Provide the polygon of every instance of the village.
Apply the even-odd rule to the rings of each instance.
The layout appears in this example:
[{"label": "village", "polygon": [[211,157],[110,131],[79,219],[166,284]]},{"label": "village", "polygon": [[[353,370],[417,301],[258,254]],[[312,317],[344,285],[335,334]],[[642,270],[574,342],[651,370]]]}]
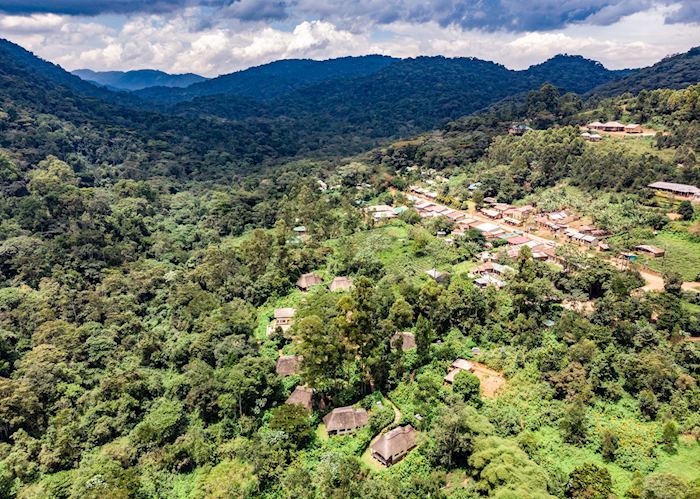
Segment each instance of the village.
[{"label": "village", "polygon": [[[516,270],[509,262],[516,260],[522,249],[527,247],[533,259],[564,269],[572,267],[559,249],[565,245],[573,245],[585,253],[602,256],[621,269],[634,266],[647,281],[646,291],[663,289],[663,282],[655,273],[636,264],[638,255],[646,255],[652,258],[664,258],[665,249],[643,243],[634,247],[634,251],[613,255],[606,240],[613,234],[588,222],[585,217],[570,209],[542,210],[531,204],[517,206],[486,197],[482,207],[469,210],[453,208],[438,201],[439,194],[428,187],[411,185],[405,195],[409,205],[369,205],[362,208],[368,219],[380,226],[398,218],[409,210],[415,210],[421,219],[428,220],[441,217],[449,222],[451,229],[434,234],[447,245],[453,245],[456,239],[474,231],[482,235],[487,249],[478,255],[478,264],[467,273],[477,287],[503,289]],[[395,410],[395,417],[369,443],[363,457],[373,460],[370,466],[379,469],[393,465],[402,459],[418,445],[418,430],[410,424],[398,425],[402,415],[399,407],[385,396],[374,408],[368,409],[356,406],[336,407],[326,414],[318,425],[323,438],[353,435],[367,427],[370,413],[385,404]],[[507,381],[503,374],[475,360],[481,350],[474,346],[471,358],[456,358],[444,374],[444,383],[450,386],[461,371],[470,373],[478,378],[482,397],[495,398]],[[353,277],[337,275],[329,281],[314,272],[301,274],[296,284],[298,291],[305,294],[318,287],[324,287],[332,293],[353,290]],[[316,398],[313,388],[305,384],[296,384],[285,403],[300,406],[310,412],[327,410],[324,400]],[[275,308],[266,330],[268,336],[293,334],[296,309],[291,307]],[[700,190],[692,186],[664,182],[654,182],[647,187],[662,195],[697,200]],[[299,376],[303,358],[299,355],[282,353],[276,361],[276,374],[282,378]],[[390,339],[391,348],[407,352],[416,351],[415,333],[398,330]],[[438,283],[448,283],[450,276],[448,272],[431,267],[423,273]],[[592,303],[565,302],[560,305],[564,308],[584,312],[592,310]],[[295,237],[302,241],[308,240],[305,227],[294,227]],[[470,191],[479,188],[478,182],[469,185]],[[414,418],[419,421],[422,415],[415,413]]]}]

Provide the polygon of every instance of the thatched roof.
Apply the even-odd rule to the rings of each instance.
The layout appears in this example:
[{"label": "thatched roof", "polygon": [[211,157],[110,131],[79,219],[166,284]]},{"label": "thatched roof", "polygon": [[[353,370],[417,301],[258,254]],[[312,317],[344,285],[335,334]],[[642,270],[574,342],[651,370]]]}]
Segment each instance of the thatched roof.
[{"label": "thatched roof", "polygon": [[380,455],[385,460],[389,460],[394,456],[406,453],[416,445],[417,431],[410,425],[398,427],[388,432],[378,439],[372,446],[372,452]]},{"label": "thatched roof", "polygon": [[392,347],[396,347],[401,340],[402,344],[401,348],[404,352],[405,351],[417,348],[415,337],[413,333],[407,332],[398,332],[391,336],[390,342]]},{"label": "thatched roof", "polygon": [[368,421],[368,415],[365,409],[359,409],[349,406],[334,409],[322,419],[328,432],[334,431],[353,430],[365,426]]},{"label": "thatched roof", "polygon": [[276,363],[276,373],[281,376],[287,376],[295,374],[299,371],[299,365],[301,361],[301,357],[292,355],[284,355],[279,357]]},{"label": "thatched roof", "polygon": [[274,310],[274,318],[277,319],[289,319],[294,317],[295,313],[295,309],[293,308],[278,308]]},{"label": "thatched roof", "polygon": [[301,386],[297,386],[289,397],[285,402],[285,404],[293,404],[300,405],[310,411],[312,410],[312,403],[313,389],[307,387]]},{"label": "thatched roof", "polygon": [[303,290],[307,290],[312,286],[320,284],[322,281],[320,277],[313,273],[307,273],[300,276],[297,282],[297,287]]},{"label": "thatched roof", "polygon": [[353,280],[351,277],[339,276],[334,278],[329,287],[330,291],[334,292],[337,291],[343,291],[350,290],[353,286]]}]

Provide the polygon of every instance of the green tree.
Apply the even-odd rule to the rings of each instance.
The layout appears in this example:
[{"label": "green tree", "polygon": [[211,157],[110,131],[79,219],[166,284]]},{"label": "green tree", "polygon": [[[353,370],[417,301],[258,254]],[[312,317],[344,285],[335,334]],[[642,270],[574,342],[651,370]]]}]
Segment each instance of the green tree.
[{"label": "green tree", "polygon": [[658,409],[659,405],[658,400],[655,394],[650,390],[642,390],[638,395],[638,400],[640,412],[648,419],[653,420],[656,416]]},{"label": "green tree", "polygon": [[429,320],[422,315],[419,315],[416,324],[415,336],[417,353],[422,362],[426,362],[429,357],[430,346],[435,338],[435,332],[432,325]]},{"label": "green tree", "polygon": [[493,432],[493,428],[486,418],[478,413],[474,407],[459,402],[451,406],[445,406],[440,412],[429,433],[430,445],[427,451],[430,458],[434,464],[444,466],[449,469],[454,467],[463,466],[474,447],[476,439],[480,436],[488,435]]},{"label": "green tree", "polygon": [[282,404],[272,410],[268,425],[270,429],[283,431],[289,438],[293,447],[297,448],[304,447],[310,439],[313,432],[311,424],[309,412],[303,407],[297,404]]},{"label": "green tree", "polygon": [[665,450],[669,453],[676,453],[676,448],[678,443],[679,431],[677,424],[674,421],[670,420],[664,424],[662,432],[662,442]]},{"label": "green tree", "polygon": [[689,221],[693,219],[695,213],[694,208],[691,202],[687,200],[683,200],[680,204],[677,213],[681,215],[681,219],[685,221]]},{"label": "green tree", "polygon": [[688,490],[688,486],[686,482],[676,475],[672,473],[655,473],[645,477],[642,495],[642,499],[675,499],[684,497]]},{"label": "green tree", "polygon": [[570,473],[566,488],[567,496],[575,498],[596,499],[608,499],[614,496],[612,490],[612,478],[607,468],[598,466],[592,463],[587,463],[577,467]]},{"label": "green tree", "polygon": [[564,415],[561,421],[561,427],[563,432],[564,440],[572,444],[581,445],[585,443],[587,436],[587,412],[585,406],[581,400],[576,400],[565,409]]},{"label": "green tree", "polygon": [[619,445],[619,439],[618,435],[611,430],[607,429],[603,431],[602,437],[601,448],[601,453],[603,457],[606,462],[614,462],[616,455]]},{"label": "green tree", "polygon": [[467,371],[459,371],[455,377],[452,386],[453,392],[460,395],[466,403],[476,403],[477,406],[480,401],[480,381],[478,377]]},{"label": "green tree", "polygon": [[517,444],[504,438],[491,436],[477,438],[472,454],[469,458],[469,464],[475,477],[477,490],[490,497],[515,497],[547,499],[554,499],[547,492],[548,477],[546,472],[529,458]]}]

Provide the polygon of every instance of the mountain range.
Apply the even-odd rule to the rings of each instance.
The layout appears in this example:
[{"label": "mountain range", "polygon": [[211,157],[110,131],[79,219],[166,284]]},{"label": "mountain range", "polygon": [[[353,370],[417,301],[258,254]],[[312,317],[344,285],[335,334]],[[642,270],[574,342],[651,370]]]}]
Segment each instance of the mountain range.
[{"label": "mountain range", "polygon": [[186,87],[199,82],[205,81],[208,79],[194,73],[176,74],[170,74],[157,70],[148,69],[125,71],[94,71],[90,69],[79,69],[72,71],[72,74],[77,76],[86,81],[115,90],[124,90],[133,91],[156,86],[169,87]]},{"label": "mountain range", "polygon": [[[407,137],[428,130],[551,83],[563,91],[603,95],[666,85],[676,88],[700,80],[698,49],[664,60],[654,66],[639,70],[610,71],[599,63],[579,56],[560,55],[518,72],[495,63],[472,58],[423,57],[400,59],[383,56],[348,57],[325,61],[293,60],[279,61],[200,82],[181,88],[158,86],[130,92],[115,92],[84,80],[10,42],[0,40],[0,102],[7,115],[35,120],[40,116],[52,116],[60,120],[59,128],[77,127],[101,138],[85,145],[85,132],[68,134],[49,149],[57,154],[78,149],[88,163],[123,164],[127,157],[139,158],[130,168],[161,172],[174,167],[178,172],[194,171],[211,160],[211,154],[224,154],[227,163],[237,168],[250,168],[283,158],[313,154],[326,157],[357,153],[394,138]],[[16,130],[14,135],[3,134],[2,147],[15,140],[33,158],[27,132],[37,135],[31,140],[55,140],[43,130],[26,131],[16,122],[5,120],[3,127]],[[104,145],[122,141],[125,150],[118,155],[113,146],[108,154]],[[46,148],[34,148],[37,159]],[[129,148],[141,151],[136,157],[128,152]]]}]

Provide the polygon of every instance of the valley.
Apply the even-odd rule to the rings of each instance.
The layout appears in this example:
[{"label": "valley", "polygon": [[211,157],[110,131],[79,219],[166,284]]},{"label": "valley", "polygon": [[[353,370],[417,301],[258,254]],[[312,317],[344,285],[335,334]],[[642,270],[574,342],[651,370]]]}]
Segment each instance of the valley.
[{"label": "valley", "polygon": [[[700,492],[700,72],[697,49],[661,60],[650,68],[612,71],[581,56],[561,55],[519,71],[475,58],[361,56],[326,60],[288,59],[177,87],[159,85],[169,74],[101,74],[113,83],[84,81],[8,41],[0,43],[0,498],[321,498],[330,497],[533,498],[695,498]],[[109,90],[123,78],[137,78],[139,88]]]}]

